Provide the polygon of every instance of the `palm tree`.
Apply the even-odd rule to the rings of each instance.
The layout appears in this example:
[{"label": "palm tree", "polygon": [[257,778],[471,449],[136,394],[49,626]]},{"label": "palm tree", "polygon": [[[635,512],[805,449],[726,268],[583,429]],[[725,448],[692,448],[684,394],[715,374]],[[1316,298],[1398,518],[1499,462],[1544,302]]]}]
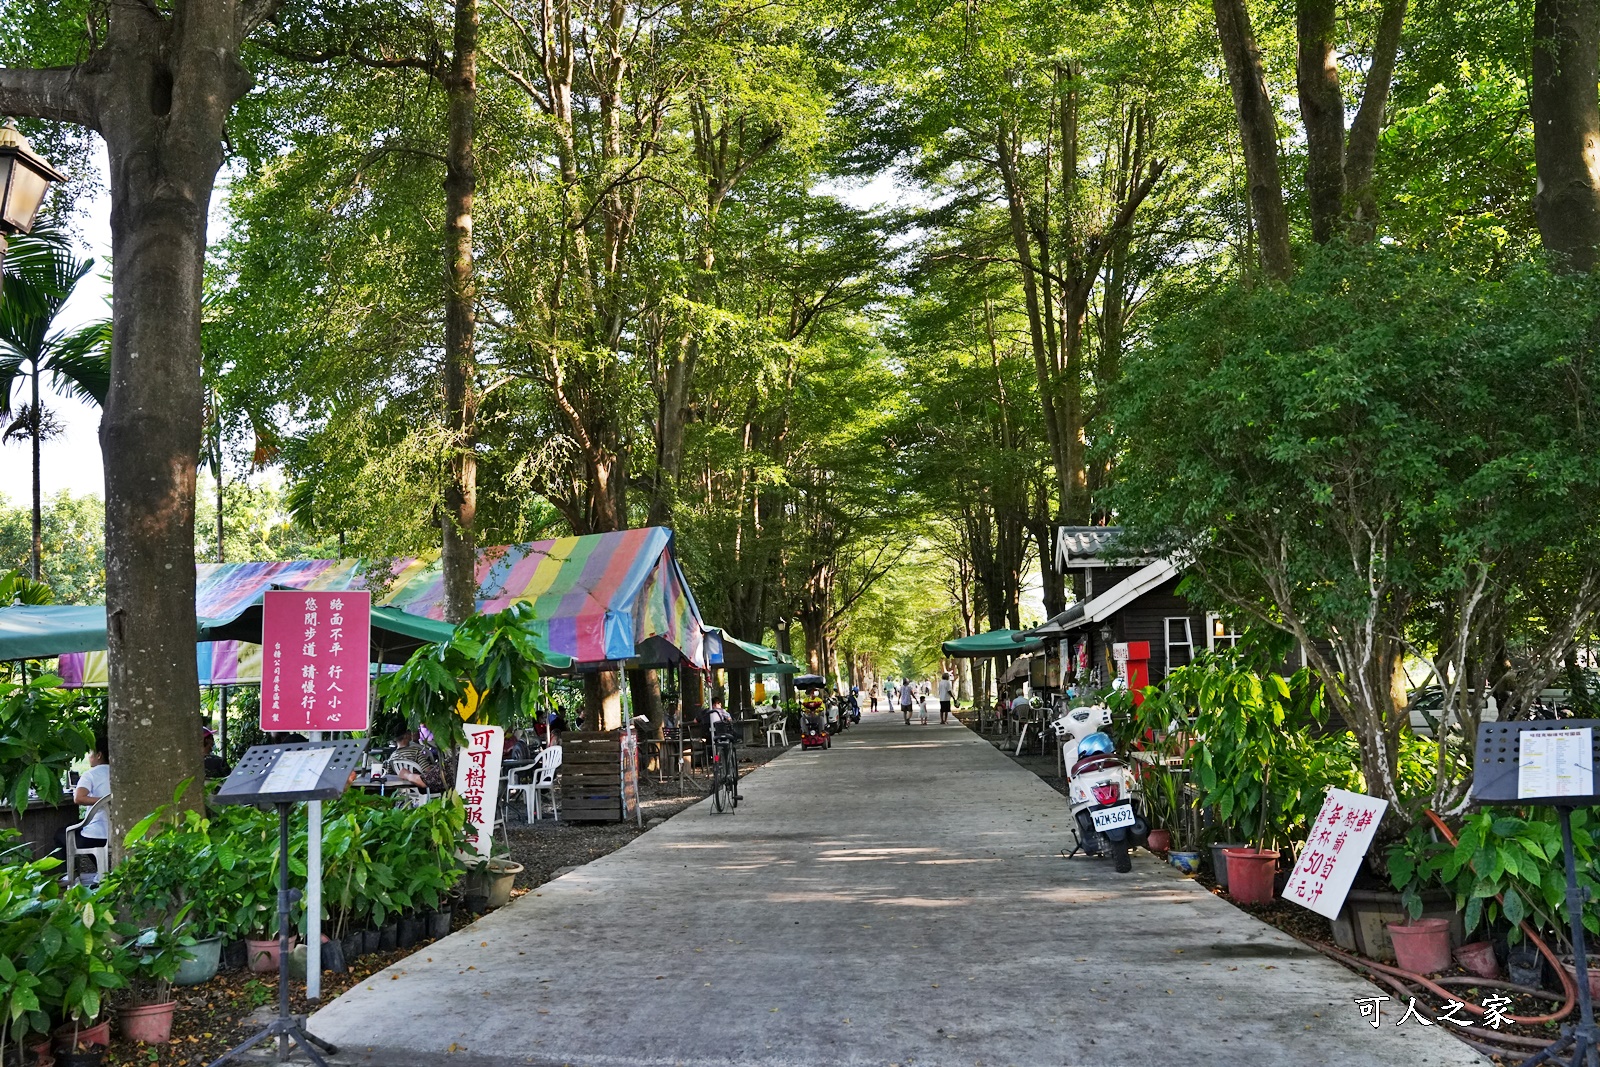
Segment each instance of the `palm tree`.
[{"label": "palm tree", "polygon": [[[48,371],[56,389],[103,406],[109,387],[109,348],[103,345],[103,330],[98,324],[72,332],[54,329],[55,320],[80,280],[93,268],[93,259],[79,261],[59,235],[38,230],[30,237],[13,238],[4,268],[6,275],[0,294],[0,421],[9,420],[0,440],[27,437],[32,444],[32,523],[31,578],[40,581],[42,558],[41,442],[52,433],[53,421],[40,403],[40,379]],[[30,398],[20,406],[13,404],[13,395],[25,375]]]}]

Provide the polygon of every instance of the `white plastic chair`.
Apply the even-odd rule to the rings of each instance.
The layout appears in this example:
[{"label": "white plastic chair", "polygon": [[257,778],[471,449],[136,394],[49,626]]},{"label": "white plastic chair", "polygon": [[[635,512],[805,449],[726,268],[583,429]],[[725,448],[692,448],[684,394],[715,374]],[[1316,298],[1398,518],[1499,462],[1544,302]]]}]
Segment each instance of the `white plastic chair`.
[{"label": "white plastic chair", "polygon": [[559,822],[559,811],[556,790],[556,775],[562,763],[562,747],[558,745],[545,749],[538,771],[530,785],[533,798],[535,818],[542,819],[544,802],[547,796],[553,819]]},{"label": "white plastic chair", "polygon": [[787,716],[779,711],[771,711],[764,716],[764,723],[766,739],[766,747],[772,747],[776,736],[777,743],[786,747],[789,743],[787,739]]},{"label": "white plastic chair", "polygon": [[81,821],[67,828],[65,833],[66,845],[65,863],[68,880],[74,880],[78,877],[77,862],[79,854],[85,854],[93,857],[96,864],[96,872],[95,876],[97,881],[109,871],[109,840],[101,846],[79,846],[77,838],[78,832],[96,816],[104,806],[110,805],[111,795],[107,794],[100,798],[89,808]]},{"label": "white plastic chair", "polygon": [[[424,786],[409,784],[395,790],[394,796],[402,803],[415,807],[432,799],[431,791]],[[397,774],[402,771],[407,771],[423,778],[423,768],[415,761],[409,759],[391,757],[388,763],[390,770]]]},{"label": "white plastic chair", "polygon": [[536,783],[542,768],[547,760],[547,754],[553,750],[547,748],[539,752],[529,764],[512,768],[507,772],[505,790],[508,804],[512,796],[520,793],[523,797],[526,809],[526,821],[530,823],[535,820],[538,807],[536,792]]}]

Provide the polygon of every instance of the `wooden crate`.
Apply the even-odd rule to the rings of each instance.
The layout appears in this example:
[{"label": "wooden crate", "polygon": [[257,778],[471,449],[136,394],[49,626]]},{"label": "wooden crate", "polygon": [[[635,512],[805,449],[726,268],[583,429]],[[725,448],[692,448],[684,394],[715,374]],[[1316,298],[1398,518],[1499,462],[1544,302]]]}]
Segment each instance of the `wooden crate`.
[{"label": "wooden crate", "polygon": [[557,773],[560,796],[560,817],[572,821],[622,821],[623,803],[621,773],[621,741],[613,732],[566,732],[562,737],[562,763]]}]

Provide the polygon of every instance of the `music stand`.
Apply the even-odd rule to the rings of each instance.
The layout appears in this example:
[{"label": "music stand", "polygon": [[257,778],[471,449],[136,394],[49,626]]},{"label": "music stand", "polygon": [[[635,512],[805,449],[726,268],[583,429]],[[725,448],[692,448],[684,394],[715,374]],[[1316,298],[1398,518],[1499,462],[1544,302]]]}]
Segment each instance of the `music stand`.
[{"label": "music stand", "polygon": [[[1580,1016],[1577,1025],[1565,1024],[1557,1041],[1522,1064],[1526,1067],[1551,1062],[1570,1048],[1569,1067],[1600,1066],[1600,1033],[1596,1026],[1588,979],[1583,909],[1588,893],[1577,882],[1571,816],[1573,808],[1600,805],[1594,779],[1595,756],[1600,749],[1600,720],[1536,720],[1479,724],[1472,796],[1479,803],[1495,805],[1538,805],[1554,807],[1558,811],[1564,854],[1566,889]],[[1589,746],[1573,750],[1569,742],[1567,766],[1576,772],[1577,787],[1588,792],[1564,792],[1545,795],[1523,795],[1522,744],[1529,734],[1560,733],[1589,729]],[[1541,782],[1548,789],[1552,778],[1530,774],[1530,787]],[[1553,753],[1547,749],[1543,765],[1553,772]]]},{"label": "music stand", "polygon": [[279,890],[278,894],[279,946],[278,1015],[267,1027],[215,1060],[209,1067],[218,1067],[266,1039],[276,1037],[279,1063],[287,1060],[292,1043],[301,1047],[318,1067],[328,1067],[317,1049],[336,1056],[338,1048],[305,1030],[306,1018],[290,1014],[288,971],[291,905],[298,893],[289,889],[289,813],[291,804],[337,797],[345,790],[351,773],[359,767],[363,746],[358,740],[338,740],[258,745],[248,750],[212,799],[219,804],[275,805],[279,814]]}]

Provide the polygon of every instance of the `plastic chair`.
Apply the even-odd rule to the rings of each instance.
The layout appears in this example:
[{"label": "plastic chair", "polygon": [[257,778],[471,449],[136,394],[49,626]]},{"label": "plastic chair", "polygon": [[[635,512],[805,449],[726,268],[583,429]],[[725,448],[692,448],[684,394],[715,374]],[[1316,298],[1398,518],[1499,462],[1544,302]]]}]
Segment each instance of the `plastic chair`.
[{"label": "plastic chair", "polygon": [[[394,794],[397,799],[416,807],[432,798],[431,791],[425,786],[417,786],[412,784],[396,789]],[[391,758],[388,762],[390,770],[397,774],[402,771],[407,771],[423,778],[423,768],[415,761],[404,758]]]},{"label": "plastic chair", "polygon": [[536,784],[543,766],[549,758],[547,754],[558,749],[547,748],[539,752],[529,764],[510,768],[505,775],[505,793],[508,804],[512,796],[520,793],[523,797],[526,810],[526,821],[530,823],[535,820],[538,807],[536,795]]},{"label": "plastic chair", "polygon": [[538,771],[531,785],[535,817],[542,819],[544,802],[547,796],[553,819],[559,822],[559,811],[556,790],[556,775],[562,763],[562,747],[558,745],[546,749]]},{"label": "plastic chair", "polygon": [[786,729],[787,729],[787,715],[780,713],[769,713],[764,718],[764,723],[766,738],[766,747],[773,747],[774,737],[778,738],[778,743],[784,746],[788,745]]},{"label": "plastic chair", "polygon": [[91,856],[96,860],[96,882],[109,871],[109,841],[99,846],[79,846],[77,838],[78,832],[96,816],[104,806],[108,805],[111,799],[111,794],[107,794],[97,800],[88,810],[81,821],[67,828],[65,832],[66,843],[65,866],[69,881],[77,877],[77,860],[80,853]]}]

